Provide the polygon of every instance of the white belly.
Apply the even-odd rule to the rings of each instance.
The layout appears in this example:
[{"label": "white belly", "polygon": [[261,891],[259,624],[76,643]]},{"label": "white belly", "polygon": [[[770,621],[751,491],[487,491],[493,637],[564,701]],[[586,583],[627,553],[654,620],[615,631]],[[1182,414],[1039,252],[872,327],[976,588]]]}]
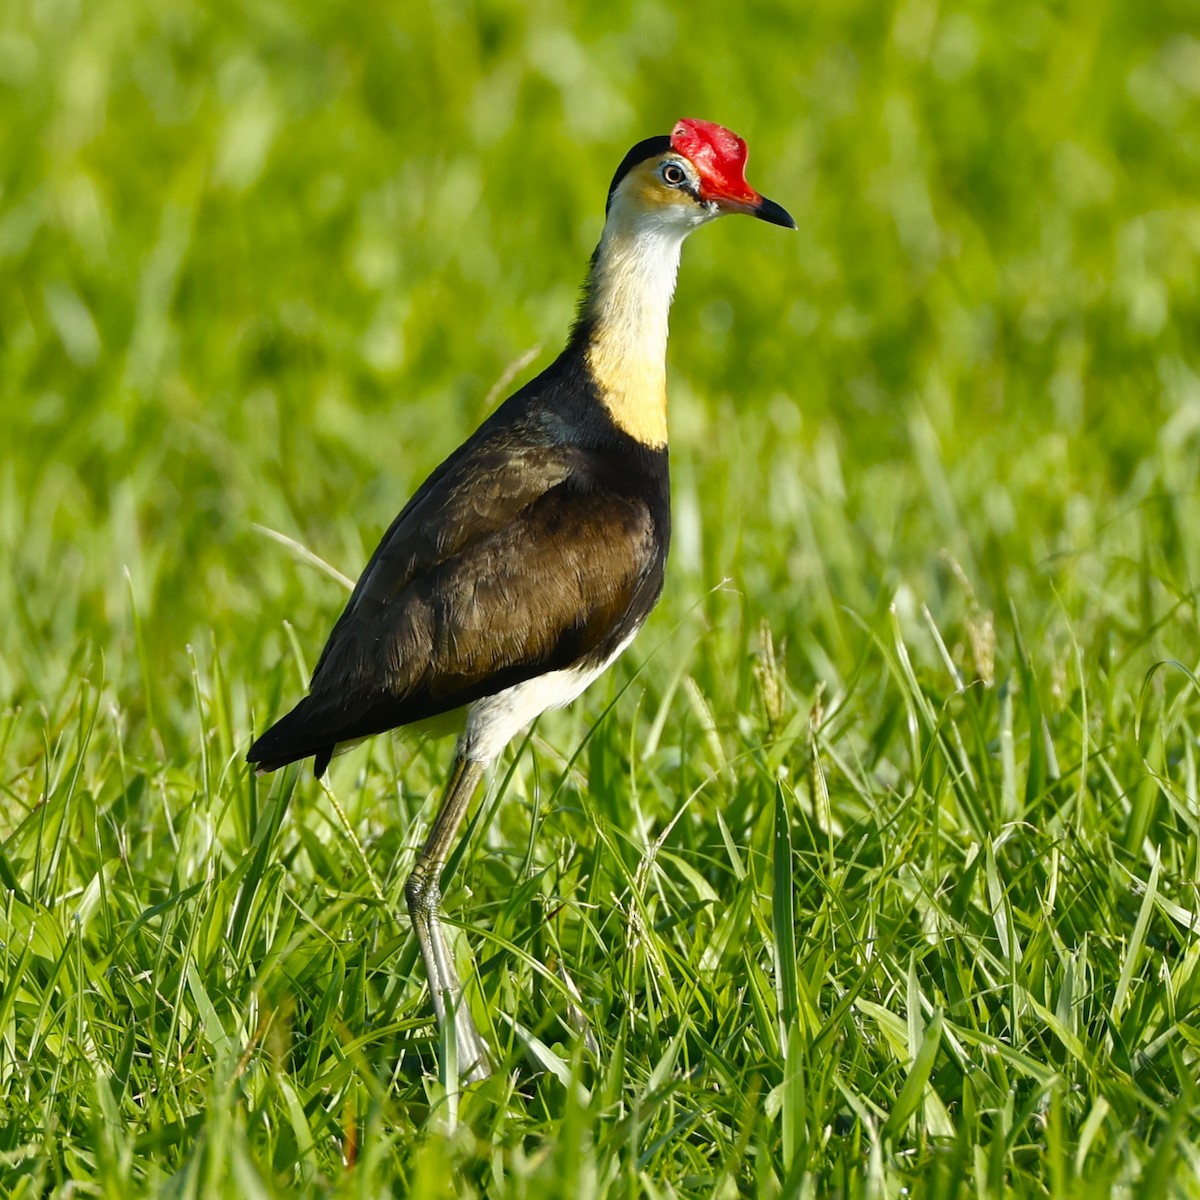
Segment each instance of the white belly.
[{"label": "white belly", "polygon": [[467,711],[466,726],[460,741],[460,748],[466,758],[485,763],[493,760],[513,737],[544,711],[564,706],[581,694],[592,681],[605,671],[628,646],[638,631],[634,630],[603,663],[589,668],[572,668],[543,674],[475,702]]}]

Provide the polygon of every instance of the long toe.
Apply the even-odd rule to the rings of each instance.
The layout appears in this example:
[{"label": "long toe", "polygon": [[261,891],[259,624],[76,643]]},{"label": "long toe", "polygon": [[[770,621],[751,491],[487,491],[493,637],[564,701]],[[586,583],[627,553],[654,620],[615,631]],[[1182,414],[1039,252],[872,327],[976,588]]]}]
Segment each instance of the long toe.
[{"label": "long toe", "polygon": [[458,1044],[458,1057],[460,1077],[468,1083],[474,1083],[489,1078],[492,1073],[492,1063],[490,1051],[486,1042],[478,1031],[474,1021],[464,1001],[459,1007],[455,1019],[456,1036]]}]

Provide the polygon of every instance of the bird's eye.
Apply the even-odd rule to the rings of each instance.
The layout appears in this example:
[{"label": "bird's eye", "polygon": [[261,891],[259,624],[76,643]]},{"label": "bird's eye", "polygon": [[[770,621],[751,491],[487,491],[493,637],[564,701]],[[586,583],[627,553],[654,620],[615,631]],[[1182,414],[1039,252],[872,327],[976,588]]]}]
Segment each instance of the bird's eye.
[{"label": "bird's eye", "polygon": [[667,162],[663,167],[661,172],[663,180],[669,185],[674,186],[678,186],[684,183],[687,177],[685,171],[678,163],[672,162]]}]

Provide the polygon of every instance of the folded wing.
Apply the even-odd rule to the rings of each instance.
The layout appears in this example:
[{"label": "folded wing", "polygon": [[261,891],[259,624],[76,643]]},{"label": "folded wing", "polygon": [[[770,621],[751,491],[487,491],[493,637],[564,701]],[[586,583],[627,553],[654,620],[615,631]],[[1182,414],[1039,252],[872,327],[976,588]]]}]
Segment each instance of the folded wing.
[{"label": "folded wing", "polygon": [[312,755],[320,775],[336,745],[452,710],[545,672],[605,658],[643,620],[661,589],[662,555],[650,508],[642,498],[594,486],[583,456],[571,447],[497,443],[482,443],[439,469],[392,524],[361,577],[318,662],[307,697],[252,745],[248,758],[266,771]]}]

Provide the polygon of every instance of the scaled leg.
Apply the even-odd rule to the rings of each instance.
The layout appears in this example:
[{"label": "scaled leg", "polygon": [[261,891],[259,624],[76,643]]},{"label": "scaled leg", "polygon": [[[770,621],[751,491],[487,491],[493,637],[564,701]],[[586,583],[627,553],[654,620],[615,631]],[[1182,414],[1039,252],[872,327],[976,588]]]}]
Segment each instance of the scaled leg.
[{"label": "scaled leg", "polygon": [[454,1020],[460,1076],[470,1082],[489,1077],[491,1070],[488,1049],[471,1016],[454,963],[451,943],[442,924],[440,908],[440,876],[474,792],[484,772],[485,764],[465,757],[460,746],[456,750],[452,771],[439,809],[425,843],[405,887],[406,901],[422,954],[439,1028],[444,1028],[447,1018]]}]

